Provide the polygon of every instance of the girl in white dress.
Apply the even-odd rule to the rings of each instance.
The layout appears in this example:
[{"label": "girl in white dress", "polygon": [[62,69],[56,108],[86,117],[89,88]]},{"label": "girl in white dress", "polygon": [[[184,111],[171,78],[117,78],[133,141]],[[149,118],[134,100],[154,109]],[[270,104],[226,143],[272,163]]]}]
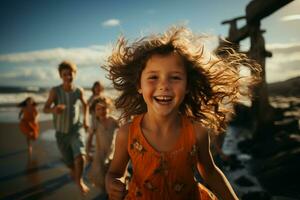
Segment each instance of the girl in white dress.
[{"label": "girl in white dress", "polygon": [[[96,121],[95,118],[95,110],[90,108],[92,108],[93,101],[97,98],[103,96],[104,87],[103,86],[100,81],[95,81],[91,89],[92,93],[92,94],[88,100],[88,105],[90,109],[89,108],[90,117],[90,121],[91,127],[95,127],[95,126],[94,122]],[[95,133],[90,130],[89,129],[89,134],[86,143],[86,148],[87,150],[91,150],[91,148],[93,148],[94,137]],[[86,151],[88,152],[87,157],[87,158],[89,162],[92,161],[92,156],[88,153],[90,153],[90,151]]]},{"label": "girl in white dress", "polygon": [[[96,150],[94,154],[92,163],[90,171],[88,173],[88,177],[93,184],[98,187],[103,191],[105,191],[105,175],[112,157],[114,146],[113,142],[114,134],[118,126],[117,120],[108,115],[108,104],[107,100],[103,97],[99,97],[94,100],[91,107],[95,112],[95,122],[93,123],[94,127],[92,127],[92,131],[96,134]],[[91,149],[86,149],[89,151]]]}]

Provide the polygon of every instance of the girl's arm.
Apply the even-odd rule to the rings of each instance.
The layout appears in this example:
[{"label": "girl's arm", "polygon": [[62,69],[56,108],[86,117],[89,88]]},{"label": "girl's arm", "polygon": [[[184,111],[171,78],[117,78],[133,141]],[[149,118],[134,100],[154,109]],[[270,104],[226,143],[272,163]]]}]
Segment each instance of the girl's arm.
[{"label": "girl's arm", "polygon": [[23,108],[21,108],[18,116],[19,118],[20,119],[21,119],[23,112]]},{"label": "girl's arm", "polygon": [[34,117],[34,122],[37,123],[38,123],[39,113],[35,105],[33,109],[34,109],[34,114],[35,112]]},{"label": "girl's arm", "polygon": [[128,138],[129,126],[130,125],[126,124],[119,129],[116,136],[115,148],[114,155],[109,168],[108,172],[107,172],[105,181],[106,185],[106,189],[110,200],[120,200],[124,198],[126,193],[125,188],[126,188],[125,184],[120,181],[120,180],[124,175],[129,159],[129,155],[127,149]]},{"label": "girl's arm", "polygon": [[200,173],[204,180],[209,186],[219,199],[226,200],[238,200],[238,198],[230,184],[223,173],[222,172],[215,164],[212,157],[210,150],[210,141],[208,131],[205,129],[199,124],[195,124],[194,128],[195,128],[196,137],[198,150],[197,149],[198,159],[198,163],[197,167]]},{"label": "girl's arm", "polygon": [[92,156],[90,155],[91,151],[91,149],[93,138],[95,135],[95,130],[92,128],[90,128],[88,132],[88,137],[86,143],[86,149],[87,157],[88,161],[91,161],[92,160]]}]

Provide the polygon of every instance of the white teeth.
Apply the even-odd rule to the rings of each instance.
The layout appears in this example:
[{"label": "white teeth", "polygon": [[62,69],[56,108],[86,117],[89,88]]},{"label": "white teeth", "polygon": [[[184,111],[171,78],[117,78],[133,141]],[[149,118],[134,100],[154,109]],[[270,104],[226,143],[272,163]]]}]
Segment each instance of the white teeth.
[{"label": "white teeth", "polygon": [[168,96],[156,96],[155,99],[159,101],[171,101],[172,99],[172,97]]}]

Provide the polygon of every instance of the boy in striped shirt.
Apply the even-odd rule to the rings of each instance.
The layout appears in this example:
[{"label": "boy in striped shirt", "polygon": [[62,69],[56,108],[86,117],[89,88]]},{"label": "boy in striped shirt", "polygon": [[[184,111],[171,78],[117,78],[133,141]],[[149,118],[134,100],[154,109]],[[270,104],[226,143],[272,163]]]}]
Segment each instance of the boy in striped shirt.
[{"label": "boy in striped shirt", "polygon": [[[74,85],[73,81],[77,71],[77,66],[73,63],[68,61],[64,61],[58,65],[59,76],[62,80],[62,84],[52,88],[44,107],[44,113],[53,113],[53,124],[56,131],[56,139],[58,147],[67,166],[69,167],[71,176],[80,189],[83,194],[87,193],[89,189],[83,181],[83,171],[86,157],[84,133],[88,128],[88,104],[84,97],[84,90]],[[83,123],[80,119],[80,102],[83,109]]]}]

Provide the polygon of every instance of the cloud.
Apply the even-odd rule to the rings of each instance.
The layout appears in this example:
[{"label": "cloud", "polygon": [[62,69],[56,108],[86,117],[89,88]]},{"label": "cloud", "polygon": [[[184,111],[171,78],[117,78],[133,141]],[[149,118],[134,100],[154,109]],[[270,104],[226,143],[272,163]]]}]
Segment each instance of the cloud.
[{"label": "cloud", "polygon": [[270,50],[275,53],[285,53],[296,52],[300,52],[300,42],[296,43],[279,43],[267,44],[266,47],[269,51]]},{"label": "cloud", "polygon": [[70,60],[74,62],[78,65],[77,82],[84,86],[91,85],[94,80],[105,79],[105,71],[99,67],[104,65],[111,52],[112,46],[110,45],[95,45],[84,48],[71,48],[67,49],[63,48],[59,48],[37,51],[0,55],[0,85],[43,85],[50,86],[59,83],[59,77],[57,71],[58,64],[63,60]]},{"label": "cloud", "polygon": [[84,48],[68,48],[70,49],[62,48],[58,48],[46,50],[28,52],[24,53],[16,53],[12,54],[0,55],[0,62],[13,63],[17,64],[18,63],[39,63],[56,64],[64,60],[71,60],[78,65],[91,65],[95,64],[102,65],[105,61],[110,52],[112,47],[109,45],[105,46],[92,46]]},{"label": "cloud", "polygon": [[13,69],[0,73],[0,85],[31,85],[46,86],[53,83],[58,81],[57,69],[53,68],[40,68],[35,66],[31,67],[25,67],[14,67]]},{"label": "cloud", "polygon": [[110,27],[119,26],[120,24],[120,20],[116,19],[111,19],[104,21],[102,24],[102,26],[106,27]]},{"label": "cloud", "polygon": [[300,20],[300,14],[295,14],[297,15],[289,15],[285,16],[280,19],[282,21],[289,21]]},{"label": "cloud", "polygon": [[267,43],[266,48],[274,54],[271,58],[267,58],[266,62],[267,82],[269,82],[282,81],[292,77],[299,76],[300,72],[300,43],[274,43],[272,44],[268,44]]}]

